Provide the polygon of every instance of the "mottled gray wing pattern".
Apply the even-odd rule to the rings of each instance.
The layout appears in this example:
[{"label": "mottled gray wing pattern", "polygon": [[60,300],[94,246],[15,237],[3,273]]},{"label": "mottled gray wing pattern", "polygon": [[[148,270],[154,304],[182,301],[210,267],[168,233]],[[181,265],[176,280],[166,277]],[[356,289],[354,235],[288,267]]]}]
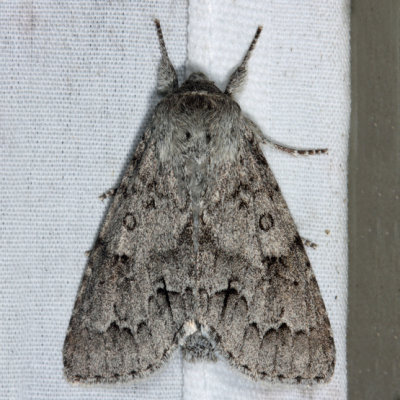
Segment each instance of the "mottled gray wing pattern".
[{"label": "mottled gray wing pattern", "polygon": [[66,377],[72,381],[95,382],[110,382],[130,379],[147,374],[159,367],[177,344],[181,327],[187,317],[186,303],[190,305],[192,294],[186,287],[194,287],[194,282],[189,282],[194,261],[192,237],[192,220],[190,201],[187,191],[178,188],[171,170],[160,169],[155,142],[149,129],[139,144],[118,189],[90,255],[77,297],[64,346],[64,364]]},{"label": "mottled gray wing pattern", "polygon": [[329,321],[321,295],[302,242],[277,183],[261,151],[257,138],[248,125],[240,141],[239,166],[227,166],[221,168],[215,187],[206,194],[205,207],[200,221],[199,254],[199,321],[208,327],[218,349],[233,365],[254,378],[290,382],[321,382],[329,380],[334,371],[335,349]]}]

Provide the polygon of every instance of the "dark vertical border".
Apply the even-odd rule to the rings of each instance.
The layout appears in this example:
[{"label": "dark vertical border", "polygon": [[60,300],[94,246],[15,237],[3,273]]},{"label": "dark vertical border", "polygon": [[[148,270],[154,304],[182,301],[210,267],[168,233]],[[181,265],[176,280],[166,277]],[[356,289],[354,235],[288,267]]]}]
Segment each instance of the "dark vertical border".
[{"label": "dark vertical border", "polygon": [[352,72],[352,116],[350,142],[349,176],[349,291],[348,340],[348,391],[350,399],[379,399],[400,400],[400,118],[399,102],[400,90],[399,47],[400,43],[400,0],[353,0],[351,22]]}]

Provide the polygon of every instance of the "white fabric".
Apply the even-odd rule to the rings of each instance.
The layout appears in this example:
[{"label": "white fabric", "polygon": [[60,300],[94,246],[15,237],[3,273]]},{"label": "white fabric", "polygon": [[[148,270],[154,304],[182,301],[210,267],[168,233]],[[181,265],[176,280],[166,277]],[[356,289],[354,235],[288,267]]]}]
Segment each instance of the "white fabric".
[{"label": "white fabric", "polygon": [[[198,1],[187,4],[185,0],[120,2],[80,0],[61,2],[50,0],[18,1],[0,1],[0,88],[1,178],[0,303],[0,399],[250,399],[269,398],[344,399],[346,395],[345,341],[347,260],[346,203],[346,163],[349,110],[349,0],[258,1]],[[179,353],[159,372],[140,382],[105,386],[71,386],[63,378],[61,351],[73,304],[86,261],[84,252],[90,249],[106,207],[96,196],[115,185],[132,151],[137,135],[142,132],[158,99],[154,91],[157,66],[160,56],[153,20],[155,16],[161,20],[170,57],[182,76],[187,47],[190,66],[197,65],[220,85],[224,83],[245,52],[258,24],[264,24],[264,30],[249,64],[249,81],[239,99],[241,107],[271,137],[285,144],[309,147],[329,147],[329,156],[296,158],[267,147],[265,152],[278,180],[302,235],[318,243],[318,249],[308,251],[333,327],[337,350],[337,364],[332,383],[311,388],[289,387],[252,382],[233,371],[224,362],[184,364]]]},{"label": "white fabric", "polygon": [[258,25],[263,25],[263,31],[249,62],[249,72],[247,84],[238,99],[242,109],[255,121],[267,136],[287,145],[306,148],[328,147],[328,156],[294,157],[273,148],[265,147],[265,153],[279,183],[301,235],[319,244],[317,249],[307,251],[323,296],[333,329],[337,353],[337,365],[331,383],[310,388],[255,383],[232,371],[228,365],[220,363],[196,365],[184,364],[184,392],[187,399],[315,399],[346,399],[346,359],[347,257],[347,231],[346,227],[347,199],[346,172],[350,101],[349,50],[349,4],[348,0],[256,1],[191,1],[189,8],[188,54],[190,69],[200,69],[223,88],[233,68],[239,64],[251,41]]},{"label": "white fabric", "polygon": [[119,399],[180,399],[182,391],[182,366],[179,354],[158,373],[137,384],[83,387],[70,385],[63,379],[62,346],[80,281],[87,259],[84,253],[91,248],[107,205],[98,199],[99,194],[113,187],[130,156],[137,135],[141,133],[158,99],[155,94],[155,82],[160,53],[153,17],[161,19],[171,59],[182,71],[186,57],[187,35],[187,1],[126,2],[80,0],[70,1],[39,0],[29,1],[0,1],[1,74],[0,78],[1,170],[2,216],[0,305],[0,399]]}]

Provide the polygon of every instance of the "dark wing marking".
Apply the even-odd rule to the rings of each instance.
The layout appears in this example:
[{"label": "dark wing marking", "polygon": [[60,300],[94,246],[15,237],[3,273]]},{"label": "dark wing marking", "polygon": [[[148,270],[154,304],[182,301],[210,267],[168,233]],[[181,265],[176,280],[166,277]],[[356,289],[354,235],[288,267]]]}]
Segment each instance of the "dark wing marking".
[{"label": "dark wing marking", "polygon": [[199,305],[199,320],[210,329],[219,350],[235,367],[257,379],[281,380],[287,382],[304,382],[327,381],[333,373],[335,360],[335,348],[329,321],[320,292],[301,239],[276,181],[252,132],[248,129],[241,139],[240,148],[239,166],[221,168],[216,185],[206,196],[205,208],[201,217],[199,246]]},{"label": "dark wing marking", "polygon": [[64,346],[63,356],[66,376],[70,381],[97,382],[110,382],[130,379],[147,374],[159,367],[177,344],[180,329],[186,318],[188,304],[192,303],[192,293],[188,287],[194,287],[194,283],[189,281],[194,261],[190,204],[187,192],[177,189],[177,183],[171,170],[160,171],[155,142],[148,130],[139,145],[120,185],[88,261],[75,304]]}]

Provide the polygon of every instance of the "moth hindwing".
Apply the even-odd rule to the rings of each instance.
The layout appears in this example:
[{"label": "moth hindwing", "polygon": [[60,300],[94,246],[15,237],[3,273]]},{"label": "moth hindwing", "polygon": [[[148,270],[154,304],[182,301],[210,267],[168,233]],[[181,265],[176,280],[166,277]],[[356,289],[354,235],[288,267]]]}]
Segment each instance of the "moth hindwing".
[{"label": "moth hindwing", "polygon": [[261,150],[262,135],[254,123],[244,117],[233,96],[244,82],[247,62],[261,31],[260,26],[241,64],[232,75],[225,91],[220,91],[203,73],[194,73],[179,87],[176,73],[168,57],[160,25],[156,20],[162,56],[158,76],[158,89],[166,95],[156,108],[149,127],[145,132],[123,177],[90,255],[77,297],[65,341],[63,354],[66,378],[71,381],[92,382],[113,382],[145,376],[160,367],[177,346],[183,347],[186,358],[215,358],[216,353],[225,357],[230,364],[253,378],[298,383],[327,382],[334,372],[335,348],[329,321],[321,295],[302,242],[278,185]]}]

